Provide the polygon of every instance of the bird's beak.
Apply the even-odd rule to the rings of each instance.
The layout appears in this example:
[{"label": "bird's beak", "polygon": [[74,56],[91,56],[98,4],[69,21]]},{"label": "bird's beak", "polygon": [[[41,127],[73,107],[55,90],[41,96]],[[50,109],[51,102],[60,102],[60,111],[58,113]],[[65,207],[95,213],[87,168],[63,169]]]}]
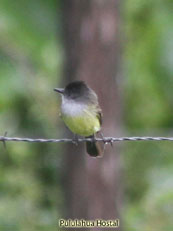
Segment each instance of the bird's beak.
[{"label": "bird's beak", "polygon": [[59,92],[57,93],[63,94],[64,92],[64,88],[54,88],[54,91]]}]

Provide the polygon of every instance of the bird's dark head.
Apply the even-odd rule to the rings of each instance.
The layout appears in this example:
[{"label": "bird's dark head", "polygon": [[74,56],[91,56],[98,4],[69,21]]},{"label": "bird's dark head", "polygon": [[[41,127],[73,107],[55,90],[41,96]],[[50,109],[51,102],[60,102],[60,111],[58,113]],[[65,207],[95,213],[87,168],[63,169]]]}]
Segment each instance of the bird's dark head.
[{"label": "bird's dark head", "polygon": [[64,89],[60,88],[55,88],[54,90],[64,95],[64,97],[68,98],[69,99],[78,100],[88,98],[90,92],[90,88],[84,83],[86,82],[80,81],[76,81],[69,83]]}]

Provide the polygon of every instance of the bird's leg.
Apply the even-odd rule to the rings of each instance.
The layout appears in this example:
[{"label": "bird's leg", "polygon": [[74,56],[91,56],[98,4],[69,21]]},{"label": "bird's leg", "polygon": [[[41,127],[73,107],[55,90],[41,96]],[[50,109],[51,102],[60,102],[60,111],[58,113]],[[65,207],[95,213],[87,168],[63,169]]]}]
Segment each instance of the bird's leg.
[{"label": "bird's leg", "polygon": [[96,142],[96,134],[93,134],[91,138],[92,138],[92,142]]},{"label": "bird's leg", "polygon": [[[104,140],[104,136],[102,132],[100,130],[99,132],[102,138],[105,145],[109,143],[109,141],[106,141]],[[113,141],[111,140],[110,139],[110,143],[113,148]]]},{"label": "bird's leg", "polygon": [[75,133],[72,140],[73,141],[71,142],[77,146],[79,142],[78,139],[78,135],[76,134]]},{"label": "bird's leg", "polygon": [[99,132],[100,134],[102,139],[104,140],[104,136],[102,132],[100,130]]},{"label": "bird's leg", "polygon": [[104,144],[107,144],[107,141],[104,140],[104,136],[102,132],[100,130],[99,133],[101,137],[103,140]]}]

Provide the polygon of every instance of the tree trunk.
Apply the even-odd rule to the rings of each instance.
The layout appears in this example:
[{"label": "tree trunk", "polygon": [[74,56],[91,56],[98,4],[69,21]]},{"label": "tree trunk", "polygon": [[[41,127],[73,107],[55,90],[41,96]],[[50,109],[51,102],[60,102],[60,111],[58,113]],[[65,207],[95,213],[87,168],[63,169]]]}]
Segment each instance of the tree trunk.
[{"label": "tree trunk", "polygon": [[[75,80],[84,80],[89,86],[95,90],[99,98],[99,102],[103,112],[103,127],[102,131],[105,136],[118,136],[120,131],[121,117],[121,107],[119,90],[117,84],[119,80],[120,46],[118,36],[119,15],[118,14],[118,0],[64,0],[64,34],[66,54],[65,75],[65,83]],[[74,218],[95,219],[99,218],[104,219],[113,219],[120,218],[120,212],[122,201],[122,195],[120,161],[117,145],[112,146],[106,145],[105,156],[101,159],[96,159],[87,155],[84,149],[84,145],[75,146],[71,144],[66,144],[65,173],[65,186],[67,206],[67,217],[72,219]],[[100,228],[96,229],[93,230],[101,230]]]}]

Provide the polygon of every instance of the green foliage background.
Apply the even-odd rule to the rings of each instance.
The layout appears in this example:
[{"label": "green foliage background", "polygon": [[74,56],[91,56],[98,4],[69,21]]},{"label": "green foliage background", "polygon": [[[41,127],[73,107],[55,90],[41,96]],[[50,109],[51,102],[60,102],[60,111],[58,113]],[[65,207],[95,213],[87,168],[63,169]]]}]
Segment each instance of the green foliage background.
[{"label": "green foliage background", "polygon": [[[125,90],[124,94],[125,102],[125,115],[126,127],[131,135],[138,135],[171,136],[173,129],[173,39],[173,16],[172,12],[173,8],[173,2],[169,0],[164,1],[158,0],[152,0],[146,1],[142,0],[124,1],[123,13],[124,17],[123,26],[125,34],[124,49],[124,64]],[[124,158],[125,160],[125,189],[126,187],[125,197],[127,201],[127,207],[124,208],[125,216],[125,230],[145,230],[149,231],[162,230],[172,230],[173,226],[171,215],[173,212],[173,183],[171,179],[173,172],[173,156],[172,158],[173,148],[172,143],[168,142],[131,142],[126,145]]]},{"label": "green foliage background", "polygon": [[[52,90],[61,80],[63,59],[62,18],[61,1],[49,0],[42,1],[38,0],[34,1],[18,0],[14,1],[6,0],[0,0],[0,130],[1,136],[7,131],[9,136],[40,137],[60,137],[61,128],[59,124],[57,98]],[[173,128],[173,40],[173,16],[172,11],[173,5],[171,0],[125,0],[121,8],[122,22],[123,69],[124,75],[123,85],[125,134],[134,135],[171,135]],[[6,151],[0,143],[0,230],[6,231],[11,230],[15,231],[22,230],[57,230],[57,222],[63,211],[63,197],[61,177],[61,172],[63,167],[61,145],[49,144],[8,143]],[[173,200],[172,178],[173,149],[172,142],[131,142],[124,145],[124,168],[125,204],[123,209],[124,229],[128,231],[132,230],[153,231],[172,230],[171,215],[171,204]]]}]

